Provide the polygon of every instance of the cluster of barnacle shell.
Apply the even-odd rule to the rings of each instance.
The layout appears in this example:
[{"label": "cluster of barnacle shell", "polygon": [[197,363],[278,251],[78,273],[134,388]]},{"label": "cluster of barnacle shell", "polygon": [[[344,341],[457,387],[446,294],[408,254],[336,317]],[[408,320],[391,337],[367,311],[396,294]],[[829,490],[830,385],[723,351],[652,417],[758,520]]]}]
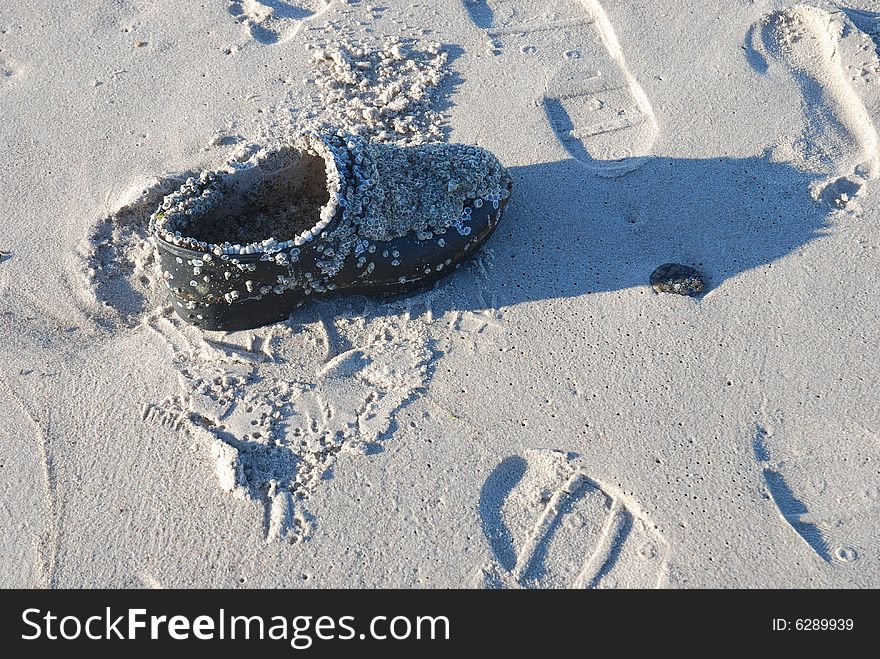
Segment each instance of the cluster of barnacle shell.
[{"label": "cluster of barnacle shell", "polygon": [[414,149],[401,149],[384,145],[372,145],[378,167],[378,175],[382,182],[380,193],[365,210],[364,225],[369,228],[365,235],[375,240],[387,240],[414,230],[420,239],[429,240],[436,234],[442,234],[461,216],[465,203],[498,200],[506,193],[506,171],[492,154],[478,147],[450,144],[430,144]]},{"label": "cluster of barnacle shell", "polygon": [[387,241],[415,231],[418,240],[431,240],[460,224],[467,202],[497,204],[507,193],[507,172],[493,155],[477,147],[451,144],[435,144],[407,147],[370,142],[358,136],[338,134],[328,137],[328,147],[337,159],[337,169],[345,174],[339,196],[340,220],[331,231],[322,233],[322,244],[317,247],[323,256],[318,264],[326,278],[335,275],[358,244],[370,247],[373,243]]}]

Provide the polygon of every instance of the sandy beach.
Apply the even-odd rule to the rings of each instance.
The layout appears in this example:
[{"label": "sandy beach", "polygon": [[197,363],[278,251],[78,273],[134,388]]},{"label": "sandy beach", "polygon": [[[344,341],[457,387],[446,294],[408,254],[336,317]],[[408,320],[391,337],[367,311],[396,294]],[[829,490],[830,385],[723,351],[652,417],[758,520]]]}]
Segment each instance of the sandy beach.
[{"label": "sandy beach", "polygon": [[[214,0],[204,3],[84,0],[74,7],[48,1],[7,3],[0,10],[0,416],[0,587],[219,588],[832,588],[880,586],[880,276],[880,146],[880,2],[537,0]],[[513,178],[513,194],[494,235],[468,264],[426,290],[385,300],[347,294],[309,302],[281,323],[239,332],[206,332],[172,313],[147,223],[165,197],[199,172],[242,162],[302,129],[343,130],[402,148],[442,141],[479,146],[495,154]],[[648,281],[665,262],[694,267],[706,281],[698,296],[657,293]]]}]

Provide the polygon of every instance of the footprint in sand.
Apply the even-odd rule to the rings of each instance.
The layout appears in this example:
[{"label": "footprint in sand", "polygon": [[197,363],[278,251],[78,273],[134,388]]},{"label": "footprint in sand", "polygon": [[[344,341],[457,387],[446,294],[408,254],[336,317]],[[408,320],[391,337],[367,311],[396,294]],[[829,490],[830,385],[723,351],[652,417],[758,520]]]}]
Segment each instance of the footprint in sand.
[{"label": "footprint in sand", "polygon": [[627,67],[620,44],[608,17],[598,0],[463,0],[473,21],[487,32],[493,53],[517,58],[526,57],[540,61],[545,75],[545,90],[539,101],[556,136],[569,155],[600,175],[616,176],[635,169],[650,152],[658,133],[656,117],[644,91]]},{"label": "footprint in sand", "polygon": [[332,0],[236,0],[229,3],[228,12],[245,27],[252,38],[265,45],[283,43],[296,35],[305,22],[323,14],[332,4]]},{"label": "footprint in sand", "polygon": [[130,327],[139,323],[144,310],[165,303],[165,292],[159,284],[161,280],[155,271],[156,261],[153,248],[148,241],[148,219],[164,196],[180,186],[188,176],[184,174],[165,174],[133,185],[123,194],[114,211],[98,222],[80,245],[78,250],[82,267],[81,274],[88,284],[80,289],[85,308],[103,325],[119,324]]},{"label": "footprint in sand", "polygon": [[636,503],[615,490],[600,484],[590,477],[569,454],[554,450],[528,450],[523,457],[508,457],[493,472],[483,486],[480,501],[480,513],[485,534],[496,558],[480,572],[481,584],[490,588],[655,588],[664,585],[669,550],[666,543],[654,526],[642,513]]},{"label": "footprint in sand", "polygon": [[[812,197],[838,207],[845,207],[869,179],[876,178],[880,170],[877,133],[867,110],[848,75],[842,53],[846,52],[844,39],[869,39],[840,12],[832,13],[814,6],[798,5],[767,14],[753,31],[756,50],[766,56],[768,63],[776,62],[782,74],[791,76],[800,85],[806,116],[806,125],[802,133],[792,140],[785,140],[774,149],[774,157],[791,163],[800,169],[818,175],[811,188]],[[871,56],[876,66],[877,55],[872,52]],[[767,73],[773,75],[772,67]]]},{"label": "footprint in sand", "polygon": [[841,566],[854,563],[866,557],[875,560],[880,554],[880,477],[877,470],[878,451],[880,446],[877,435],[856,425],[843,426],[824,418],[789,417],[777,412],[772,419],[756,428],[753,444],[755,456],[761,470],[768,497],[782,518],[818,558],[831,565]]},{"label": "footprint in sand", "polygon": [[331,474],[339,452],[366,454],[374,451],[391,430],[397,411],[410,402],[429,381],[434,355],[428,346],[426,325],[409,321],[405,312],[387,315],[376,309],[353,315],[333,303],[325,305],[332,310],[325,318],[319,309],[299,311],[296,324],[281,324],[250,331],[222,335],[202,333],[162,311],[147,322],[170,350],[180,377],[180,391],[159,404],[144,406],[143,419],[186,431],[206,446],[214,460],[216,477],[223,491],[264,503],[263,531],[267,540],[301,541],[309,536],[315,521],[306,508],[308,496]]}]

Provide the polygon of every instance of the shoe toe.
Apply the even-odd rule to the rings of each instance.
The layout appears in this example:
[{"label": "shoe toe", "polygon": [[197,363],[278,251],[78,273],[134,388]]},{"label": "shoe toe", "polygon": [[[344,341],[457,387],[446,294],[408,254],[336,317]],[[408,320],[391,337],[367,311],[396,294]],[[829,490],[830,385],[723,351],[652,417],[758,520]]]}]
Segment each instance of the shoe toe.
[{"label": "shoe toe", "polygon": [[509,180],[505,180],[504,194],[499,199],[467,199],[460,215],[448,228],[435,230],[427,235],[411,232],[401,237],[377,244],[377,250],[367,258],[356,259],[351,267],[359,269],[358,273],[350,273],[352,281],[349,291],[371,294],[381,291],[386,295],[399,294],[420,286],[429,284],[454,270],[464,261],[472,256],[494,231],[509,199],[511,186]]}]

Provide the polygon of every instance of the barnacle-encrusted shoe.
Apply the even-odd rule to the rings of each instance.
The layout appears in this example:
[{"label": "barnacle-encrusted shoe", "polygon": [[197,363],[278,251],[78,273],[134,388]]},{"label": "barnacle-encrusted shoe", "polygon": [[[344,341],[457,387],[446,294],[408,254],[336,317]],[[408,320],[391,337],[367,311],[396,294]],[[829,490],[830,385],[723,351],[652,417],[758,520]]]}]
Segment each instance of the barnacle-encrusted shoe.
[{"label": "barnacle-encrusted shoe", "polygon": [[241,330],[283,320],[298,306],[313,297],[339,292],[381,296],[400,294],[425,285],[450,272],[490,237],[510,196],[511,178],[493,154],[474,146],[439,144],[405,147],[376,143],[340,132],[332,135],[303,134],[288,144],[262,150],[245,163],[234,163],[224,170],[205,172],[167,197],[151,219],[151,233],[158,249],[160,266],[176,312],[188,322],[208,330]]}]

